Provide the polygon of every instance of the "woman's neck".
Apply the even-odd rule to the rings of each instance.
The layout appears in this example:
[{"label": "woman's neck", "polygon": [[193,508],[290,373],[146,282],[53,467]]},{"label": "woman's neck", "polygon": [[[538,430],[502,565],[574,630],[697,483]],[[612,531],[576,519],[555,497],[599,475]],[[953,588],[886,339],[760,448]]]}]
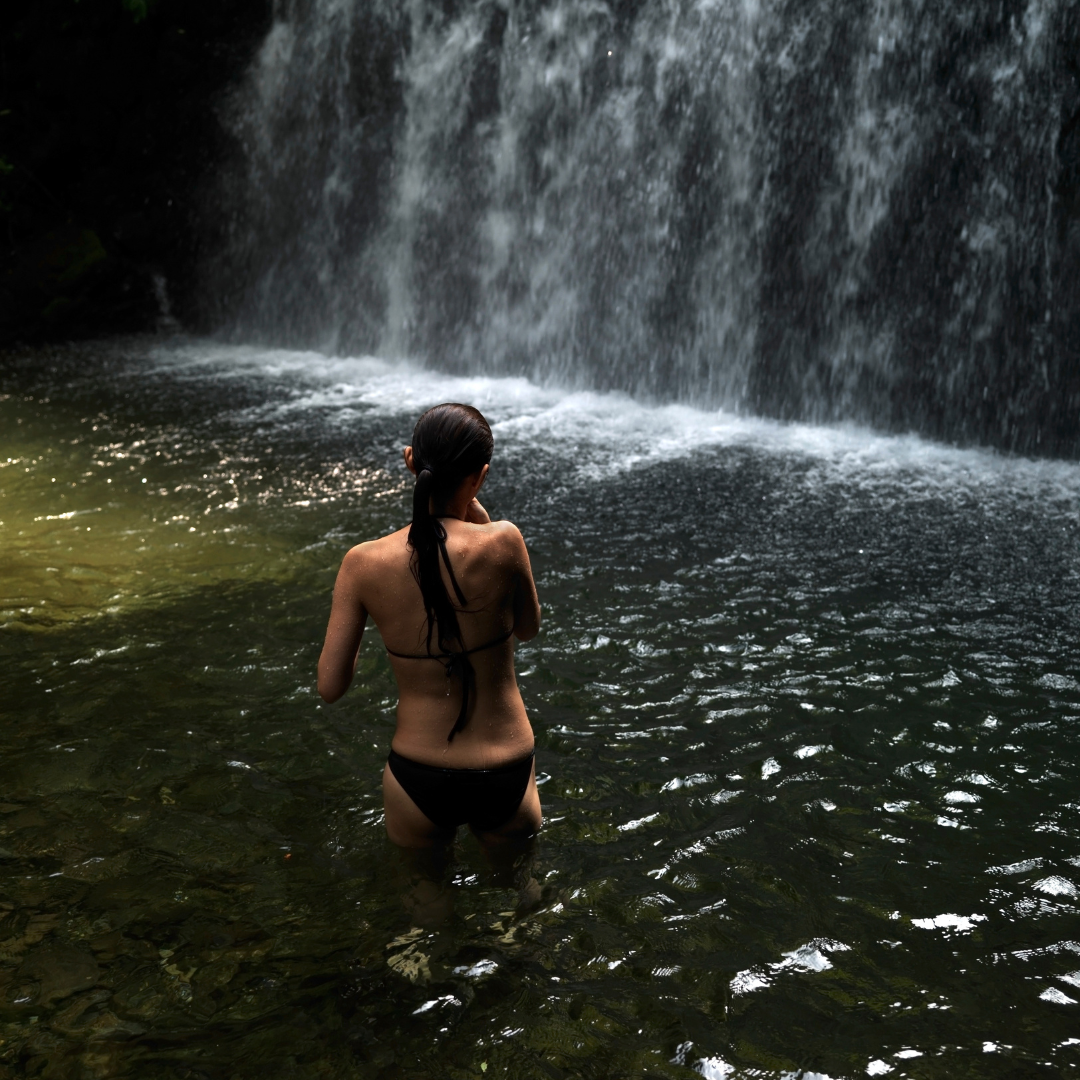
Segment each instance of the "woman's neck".
[{"label": "woman's neck", "polygon": [[452,518],[461,521],[467,520],[467,512],[473,496],[467,492],[462,492],[448,500],[440,512],[433,505],[429,504],[432,516],[439,518]]}]

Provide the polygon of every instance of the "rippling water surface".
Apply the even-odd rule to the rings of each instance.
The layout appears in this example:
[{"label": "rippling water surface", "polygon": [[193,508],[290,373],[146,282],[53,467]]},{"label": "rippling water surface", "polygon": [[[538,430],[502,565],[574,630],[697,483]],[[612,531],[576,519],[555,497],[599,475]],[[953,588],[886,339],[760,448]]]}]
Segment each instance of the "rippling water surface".
[{"label": "rippling water surface", "polygon": [[[1008,459],[851,430],[794,427],[539,388],[522,380],[447,378],[401,364],[191,344],[123,343],[6,357],[0,373],[0,866],[0,1061],[14,1076],[170,1078],[319,1077],[1065,1077],[1080,1064],[1080,607],[1080,466]],[[405,522],[409,490],[399,453],[421,408],[444,399],[474,401],[493,422],[497,452],[484,502],[520,525],[530,545],[546,618],[540,637],[518,649],[520,683],[536,730],[546,823],[538,849],[539,911],[514,915],[516,896],[491,881],[472,839],[458,838],[453,919],[440,932],[413,932],[402,900],[403,874],[382,829],[379,777],[392,729],[393,683],[374,631],[363,644],[356,687],[334,708],[319,702],[312,680],[336,567],[347,546]]]}]

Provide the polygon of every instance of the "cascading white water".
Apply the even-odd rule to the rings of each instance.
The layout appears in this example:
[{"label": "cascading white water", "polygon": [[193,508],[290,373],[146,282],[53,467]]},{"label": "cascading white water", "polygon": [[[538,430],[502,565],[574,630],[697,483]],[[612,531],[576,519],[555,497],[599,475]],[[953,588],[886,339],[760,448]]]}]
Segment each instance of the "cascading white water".
[{"label": "cascading white water", "polygon": [[[620,29],[605,6],[574,1],[539,10],[529,22],[511,16],[502,37],[497,100],[491,90],[468,92],[483,64],[485,8],[472,8],[455,24],[427,26],[415,36],[406,78],[406,127],[399,154],[400,181],[391,226],[393,236],[386,346],[397,351],[424,350],[450,363],[455,349],[499,367],[628,388],[666,386],[668,392],[739,400],[753,349],[757,269],[752,251],[762,182],[754,163],[755,104],[751,90],[758,13],[750,4],[676,13],[659,5]],[[706,238],[687,235],[687,192],[700,182],[718,195]],[[662,323],[682,324],[669,350],[657,349],[656,328]],[[438,266],[424,260],[425,250],[449,226]],[[480,95],[489,95],[489,114],[473,120],[467,112]],[[705,138],[716,153],[698,153]],[[446,282],[431,295],[427,282]]]},{"label": "cascading white water", "polygon": [[572,384],[813,419],[850,418],[1023,448],[1066,449],[1079,443],[1071,400],[1080,388],[1069,367],[1080,303],[1062,290],[1080,260],[1080,235],[1060,194],[1065,124],[1080,107],[1080,87],[1063,58],[1079,29],[1071,0],[965,1],[939,8],[918,0],[782,0],[516,3],[349,0],[278,0],[273,27],[225,114],[241,148],[220,189],[232,224],[209,278],[224,320],[240,338],[421,358],[450,370],[517,372]]}]

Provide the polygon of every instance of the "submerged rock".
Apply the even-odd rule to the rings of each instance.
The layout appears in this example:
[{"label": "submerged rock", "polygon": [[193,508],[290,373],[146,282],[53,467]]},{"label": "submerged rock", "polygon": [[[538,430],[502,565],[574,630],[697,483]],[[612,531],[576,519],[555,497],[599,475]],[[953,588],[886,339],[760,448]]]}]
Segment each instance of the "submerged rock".
[{"label": "submerged rock", "polygon": [[97,982],[99,971],[98,964],[91,954],[71,946],[52,944],[37,949],[24,960],[19,970],[20,977],[37,981],[36,1004],[47,1004],[91,987]]}]

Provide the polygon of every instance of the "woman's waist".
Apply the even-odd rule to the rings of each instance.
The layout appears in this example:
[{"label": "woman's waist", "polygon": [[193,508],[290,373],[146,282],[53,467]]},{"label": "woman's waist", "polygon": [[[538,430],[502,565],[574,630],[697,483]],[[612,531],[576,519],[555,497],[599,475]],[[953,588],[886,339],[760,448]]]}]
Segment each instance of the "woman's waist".
[{"label": "woman's waist", "polygon": [[448,743],[448,736],[453,728],[455,717],[402,715],[399,710],[398,721],[391,746],[397,753],[416,762],[440,767],[481,769],[502,767],[523,759],[534,751],[534,738],[531,726],[522,707],[520,715],[497,719],[479,714],[470,715],[469,724]]},{"label": "woman's waist", "polygon": [[[413,683],[398,686],[398,703],[396,713],[399,723],[417,722],[421,724],[438,723],[444,718],[452,725],[457,720],[462,702],[462,687],[457,680],[448,681],[444,676],[441,681]],[[493,728],[499,726],[527,721],[526,710],[516,680],[510,678],[495,680],[479,679],[470,686],[468,714],[470,727],[475,719]]]},{"label": "woman's waist", "polygon": [[402,762],[408,766],[437,773],[486,773],[490,774],[509,773],[531,766],[535,756],[535,747],[531,748],[523,754],[519,752],[508,760],[497,759],[493,760],[489,757],[474,759],[467,755],[462,763],[455,757],[452,763],[442,756],[432,757],[422,753],[418,755],[403,752],[395,746],[391,746],[389,761],[392,769],[396,762]]}]

